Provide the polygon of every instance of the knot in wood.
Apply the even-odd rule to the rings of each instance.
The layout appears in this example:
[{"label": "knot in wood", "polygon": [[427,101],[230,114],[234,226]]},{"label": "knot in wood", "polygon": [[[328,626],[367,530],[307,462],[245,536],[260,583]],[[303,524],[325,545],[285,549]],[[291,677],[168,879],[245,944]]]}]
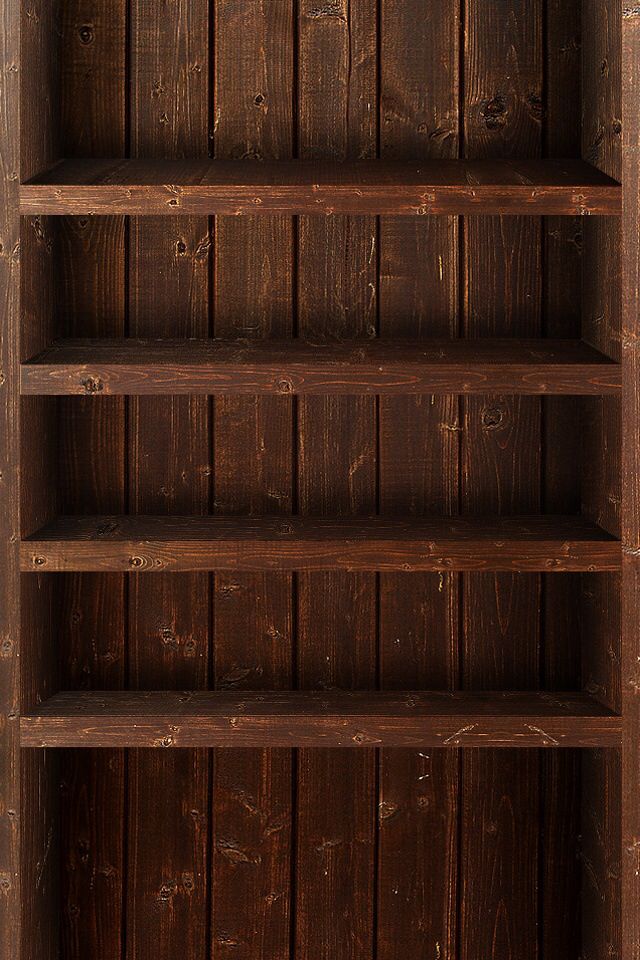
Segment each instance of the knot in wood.
[{"label": "knot in wood", "polygon": [[89,377],[81,381],[81,384],[86,394],[94,395],[103,391],[104,387],[103,381],[99,378],[95,377]]},{"label": "knot in wood", "polygon": [[487,429],[495,429],[503,423],[504,417],[504,410],[499,407],[490,407],[484,409],[482,413],[482,424]]},{"label": "knot in wood", "polygon": [[503,96],[498,94],[484,104],[481,114],[487,129],[493,131],[500,130],[506,125],[507,105],[506,100]]},{"label": "knot in wood", "polygon": [[91,44],[94,40],[94,30],[93,25],[89,24],[84,24],[80,26],[78,33],[80,41],[83,45],[87,45]]}]

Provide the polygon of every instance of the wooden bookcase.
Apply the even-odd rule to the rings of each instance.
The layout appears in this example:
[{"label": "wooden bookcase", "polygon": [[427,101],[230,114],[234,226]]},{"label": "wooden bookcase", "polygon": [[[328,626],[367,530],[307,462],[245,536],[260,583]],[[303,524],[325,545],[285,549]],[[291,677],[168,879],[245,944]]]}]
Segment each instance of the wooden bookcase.
[{"label": "wooden bookcase", "polygon": [[639,198],[640,8],[620,0],[0,0],[0,412],[0,960],[640,960],[640,443]]}]

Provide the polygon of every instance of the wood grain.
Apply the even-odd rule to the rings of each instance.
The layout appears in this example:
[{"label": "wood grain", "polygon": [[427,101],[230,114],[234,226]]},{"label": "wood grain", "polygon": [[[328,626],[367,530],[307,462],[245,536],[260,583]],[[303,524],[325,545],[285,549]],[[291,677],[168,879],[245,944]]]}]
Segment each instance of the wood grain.
[{"label": "wood grain", "polygon": [[[115,339],[105,340],[60,340],[21,366],[21,395],[73,396],[210,394],[222,392],[225,396],[266,394],[277,395],[443,395],[484,393],[488,390],[519,394],[618,394],[621,390],[621,366],[580,341],[457,340],[340,342],[261,342],[213,340],[163,340]],[[403,240],[404,221],[398,220],[385,247],[386,281],[391,287],[391,243]],[[443,323],[451,326],[451,314],[443,309]],[[429,231],[418,230],[426,247]],[[394,308],[402,308],[391,295]]]},{"label": "wood grain", "polygon": [[[19,873],[7,878],[7,901],[10,905],[12,889],[20,886],[20,916],[33,918],[30,924],[13,919],[11,949],[57,960],[60,935],[60,872],[59,761],[42,750],[28,758],[16,756],[12,773],[16,790],[2,820],[17,841],[20,823]],[[8,666],[15,654],[20,663],[20,682],[1,722],[4,734],[11,736],[12,722],[20,713],[58,689],[57,637],[60,619],[53,577],[35,577],[33,583],[23,583],[16,578],[14,595],[5,614],[16,613],[17,619],[3,634],[3,646]],[[18,516],[23,533],[60,508],[56,463],[56,412],[46,401],[31,399],[19,406],[9,396],[5,411],[12,419],[5,435],[10,443],[12,429],[20,425],[20,440],[15,463],[2,463],[2,477],[16,483],[10,492],[7,522]],[[20,264],[20,305],[29,328],[23,343],[40,341],[55,329],[54,299],[51,281],[55,270],[51,224],[45,220],[25,223],[18,242],[6,259],[9,280],[15,279]],[[13,346],[4,345],[12,365],[19,359],[19,327],[16,321]],[[7,308],[12,306],[17,295],[7,285]],[[8,383],[14,384],[15,367],[6,365]],[[31,482],[18,484],[18,477],[29,477]],[[11,540],[5,544],[11,557]],[[10,563],[3,569],[11,573]],[[7,329],[12,327],[8,316]]]},{"label": "wood grain", "polygon": [[[214,957],[250,960],[257,956],[284,958],[289,957],[291,901],[292,761],[289,750],[217,751],[214,764],[211,936]],[[293,16],[289,3],[248,4],[235,0],[215,3],[212,126],[212,144],[216,163],[227,158],[287,159],[292,151]],[[292,221],[284,217],[218,217],[215,222],[213,330],[217,337],[242,337],[251,341],[289,338],[293,326]],[[214,511],[221,515],[288,515],[292,508],[292,417],[290,396],[257,397],[258,390],[252,395],[214,397]],[[291,578],[287,572],[215,572],[213,639],[214,649],[213,677],[216,688],[228,691],[288,687],[292,684],[294,623]]]},{"label": "wood grain", "polygon": [[[21,525],[22,533],[58,507],[55,477],[55,411],[38,401],[19,405],[15,392],[20,345],[21,283],[25,292],[25,307],[36,307],[24,320],[39,318],[24,337],[25,342],[54,327],[52,294],[43,290],[50,278],[52,233],[46,220],[24,224],[26,236],[20,237],[18,214],[18,182],[50,166],[58,156],[58,121],[54,89],[57,66],[53,5],[37,0],[26,13],[23,6],[9,1],[2,8],[0,107],[0,271],[2,326],[2,463],[2,582],[1,727],[2,785],[9,793],[0,799],[0,848],[2,852],[0,910],[1,928],[0,955],[13,959],[16,955],[58,960],[60,931],[60,825],[58,811],[58,761],[42,750],[25,759],[18,756],[15,722],[21,709],[29,706],[57,685],[55,642],[57,615],[51,578],[40,578],[22,589],[15,566],[15,539]],[[25,241],[25,266],[21,276],[21,240]],[[31,275],[33,247],[38,248],[35,273]],[[20,487],[20,477],[31,480]]]},{"label": "wood grain", "polygon": [[[537,879],[539,848],[539,768],[535,755],[468,753],[462,763],[463,798],[460,950],[467,960],[514,958],[533,960],[537,954]],[[470,158],[541,157],[541,121],[543,106],[543,3],[509,0],[499,6],[485,2],[466,6],[464,153]],[[541,221],[535,218],[478,217],[465,221],[464,330],[466,336],[508,335],[517,323],[517,333],[539,334],[541,327]],[[462,508],[464,513],[488,510],[504,514],[540,508],[541,437],[540,404],[536,399],[501,395],[466,399],[462,441]],[[483,575],[463,579],[463,688],[534,688],[540,684],[540,578]]]},{"label": "wood grain", "polygon": [[[20,941],[22,933],[22,875],[20,855],[20,806],[21,788],[18,722],[20,693],[19,631],[20,627],[20,583],[17,539],[20,533],[19,494],[19,396],[16,377],[20,323],[20,271],[18,253],[20,241],[20,223],[17,211],[17,179],[7,177],[7,171],[18,171],[20,162],[20,148],[15,136],[19,120],[19,72],[10,66],[20,63],[20,4],[15,0],[8,0],[0,12],[0,135],[0,233],[3,248],[0,260],[0,366],[4,373],[0,385],[0,563],[0,891],[0,931],[14,931],[12,936],[0,935],[0,960],[14,960],[20,948],[15,941]],[[40,945],[33,935],[30,943],[36,950]],[[44,951],[42,960],[48,960],[52,954]]]},{"label": "wood grain", "polygon": [[[248,163],[156,162],[146,161],[66,161],[20,188],[20,208],[22,215],[123,213],[131,215],[275,215],[381,214],[415,216],[451,214],[560,215],[620,215],[621,185],[580,161],[498,161],[486,162],[458,161],[412,164],[373,161],[354,164]],[[330,138],[345,127],[343,123],[331,127]],[[339,25],[348,21],[335,17]]]},{"label": "wood grain", "polygon": [[[88,746],[112,742],[127,746],[166,747],[203,746],[250,747],[319,746],[361,748],[366,763],[369,748],[375,745],[401,747],[514,746],[617,746],[620,742],[622,719],[585,694],[503,693],[398,693],[326,690],[321,692],[199,693],[145,692],[59,693],[21,718],[21,740],[27,746]],[[303,754],[303,772],[311,757],[331,772],[330,761],[333,756],[342,765],[351,754],[340,752]],[[356,764],[352,767],[355,778],[366,776],[367,767]],[[351,793],[350,803],[355,805],[369,794]],[[321,836],[321,820],[315,826],[316,835]],[[494,896],[489,888],[479,895]],[[526,789],[526,780],[520,780],[520,789]],[[528,823],[527,829],[535,829],[535,821]]]},{"label": "wood grain", "polygon": [[[343,960],[366,960],[374,950],[375,758],[372,750],[356,756],[346,752],[311,752],[301,750],[298,761],[296,875],[297,891],[295,953],[302,960],[339,957]],[[310,0],[301,0],[298,12],[298,144],[300,160],[319,163],[354,161],[375,156],[377,127],[376,4],[371,0],[355,4],[340,0],[329,11]],[[297,271],[298,334],[304,337],[369,338],[375,335],[377,286],[376,223],[372,217],[299,218]],[[350,517],[376,511],[376,403],[372,397],[302,397],[298,402],[298,508],[303,515]],[[376,577],[370,573],[298,573],[298,624],[297,683],[303,688],[371,688],[376,682],[375,618],[376,614]],[[333,785],[326,803],[319,806],[316,801],[328,782]],[[318,89],[331,90],[331,96],[318,96]]]},{"label": "wood grain", "polygon": [[[380,754],[379,836],[377,950],[381,960],[396,958],[399,944],[407,960],[430,956],[449,960],[457,955],[456,907],[458,887],[459,754],[454,751],[389,751]],[[386,159],[439,161],[459,156],[460,6],[456,1],[431,5],[384,0],[381,6],[381,157]],[[380,218],[380,342],[385,348],[393,339],[416,338],[447,337],[458,336],[458,220],[451,218]],[[459,402],[457,396],[408,396],[401,398],[381,397],[379,402],[380,510],[387,515],[445,516],[458,510]],[[380,576],[380,682],[383,688],[400,688],[417,684],[451,690],[458,681],[458,577],[454,574],[399,573]],[[475,341],[474,345],[486,350],[486,341]]]},{"label": "wood grain", "polygon": [[[0,26],[22,26],[22,68],[14,29],[0,37],[0,141],[16,135],[16,83],[22,86],[21,184],[13,142],[1,149],[0,288],[4,289],[0,393],[6,396],[0,470],[10,509],[0,519],[10,560],[0,573],[0,689],[0,774],[0,960],[141,960],[176,956],[323,960],[594,958],[639,959],[637,689],[640,523],[637,516],[638,84],[639,19],[634,5],[616,0],[477,0],[473,3],[372,0],[248,4],[243,1],[64,0],[61,5],[5,0]],[[15,648],[21,568],[22,758],[17,743],[18,671]],[[19,238],[23,262],[20,357],[16,281]],[[17,525],[17,467],[23,477],[21,529]],[[20,239],[15,214],[20,198],[25,218]],[[4,932],[21,927],[18,949]]]},{"label": "wood grain", "polygon": [[[638,63],[640,52],[640,10],[623,2],[622,6],[622,107],[625,119],[623,173],[625,180],[622,231],[621,283],[622,287],[623,407],[622,465],[623,503],[622,535],[623,539],[622,620],[621,638],[623,742],[621,772],[614,768],[615,784],[613,799],[615,805],[614,822],[621,808],[621,832],[614,832],[613,842],[621,841],[621,912],[618,903],[618,888],[614,881],[610,886],[608,909],[614,910],[616,920],[621,917],[620,948],[623,957],[635,960],[640,956],[640,914],[636,907],[640,897],[640,871],[638,859],[640,832],[640,812],[638,801],[640,782],[640,760],[637,743],[640,719],[639,650],[637,612],[640,595],[640,504],[637,481],[640,464],[640,449],[637,426],[640,416],[640,360],[638,352],[638,329],[640,278],[638,263],[638,225],[640,221],[638,166],[637,161],[640,144],[640,122],[637,108],[640,82]],[[618,4],[611,7],[613,24],[618,24]],[[615,926],[609,939],[617,946],[617,932]]]},{"label": "wood grain", "polygon": [[[11,137],[20,136],[19,152],[7,168],[5,176],[12,192],[15,185],[49,170],[60,158],[60,121],[59,102],[56,95],[59,61],[56,39],[57,29],[57,8],[46,0],[34,0],[26,11],[21,5],[18,23],[20,30],[18,45],[6,63],[11,79],[19,84],[19,116],[25,122],[10,127]],[[7,25],[14,12],[12,8],[7,9]],[[12,194],[12,203],[19,201],[19,194]],[[8,84],[7,91],[14,89],[13,84]],[[20,63],[27,65],[20,71]],[[13,109],[18,110],[18,102]]]},{"label": "wood grain", "polygon": [[[21,543],[21,569],[26,572],[103,571],[154,572],[158,577],[169,571],[225,570],[230,571],[393,571],[397,572],[466,570],[471,571],[613,571],[621,568],[621,543],[600,528],[577,517],[519,517],[394,520],[260,520],[170,516],[110,517],[62,517]],[[530,592],[530,584],[513,581],[514,601]]]},{"label": "wood grain", "polygon": [[[151,957],[168,960],[178,952],[204,956],[208,942],[209,879],[208,871],[209,761],[205,752],[180,751],[170,755],[132,753],[129,763],[128,889],[127,894],[126,957],[137,960]],[[208,3],[204,0],[160,6],[148,0],[135,0],[131,7],[131,150],[134,157],[208,158]],[[132,219],[129,240],[129,331],[134,337],[208,336],[209,269],[208,222],[205,218]],[[208,402],[203,398],[136,398],[130,405],[129,456],[129,506],[134,511],[208,513],[210,508]],[[129,684],[133,687],[155,686],[205,688],[208,682],[210,603],[209,576],[184,572],[174,577],[163,575],[148,590],[136,579],[129,586]]]},{"label": "wood grain", "polygon": [[[124,882],[125,755],[116,751],[68,752],[60,759],[64,799],[62,825],[62,890],[63,902],[62,947],[64,955],[75,960],[88,955],[100,960],[120,955]],[[74,220],[64,218],[59,222],[56,265],[57,269],[56,304],[60,316],[69,318],[70,332],[90,331],[96,334],[123,333],[125,313],[125,248],[124,223],[118,218]],[[58,587],[60,619],[60,678],[63,688],[123,688],[126,670],[126,613],[124,576],[82,573],[65,575]],[[58,435],[60,471],[59,488],[63,510],[89,511],[125,510],[125,407],[122,398],[109,398],[96,403],[74,399],[61,401]],[[96,442],[100,449],[100,466],[86,453]]]},{"label": "wood grain", "polygon": [[[62,953],[67,958],[95,957],[99,960],[120,956],[125,888],[124,838],[126,761],[123,751],[66,751],[61,758],[61,779]],[[125,61],[126,2],[119,0],[97,5],[93,0],[73,0],[61,9],[59,50],[60,56],[59,107],[62,149],[68,157],[124,156],[126,148]],[[122,217],[62,218],[55,223],[56,307],[58,327],[69,336],[122,336],[125,332],[125,225]],[[113,574],[72,574],[62,580],[60,595],[61,684],[65,687],[116,689],[124,686],[126,618],[124,578]],[[121,398],[93,405],[85,400],[60,402],[58,439],[61,468],[60,490],[66,510],[91,511],[125,510],[125,403]],[[100,466],[86,452],[98,443]]]},{"label": "wood grain", "polygon": [[[571,956],[577,954],[581,940],[581,879],[578,867],[581,821],[581,751],[543,752],[540,760],[541,820],[541,850],[538,900],[540,913],[539,956]],[[546,79],[543,154],[547,156],[579,155],[581,142],[581,64],[583,33],[581,0],[551,0],[546,7],[545,71]],[[542,634],[541,684],[548,689],[589,687],[581,661],[591,617],[580,576],[541,578]],[[542,227],[543,285],[542,320],[545,337],[580,335],[582,315],[581,302],[585,218],[544,218]],[[581,460],[584,442],[582,401],[568,397],[544,399],[542,407],[542,436],[544,463],[542,473],[543,510],[576,512],[580,511],[580,491],[575,479],[575,464]]]}]

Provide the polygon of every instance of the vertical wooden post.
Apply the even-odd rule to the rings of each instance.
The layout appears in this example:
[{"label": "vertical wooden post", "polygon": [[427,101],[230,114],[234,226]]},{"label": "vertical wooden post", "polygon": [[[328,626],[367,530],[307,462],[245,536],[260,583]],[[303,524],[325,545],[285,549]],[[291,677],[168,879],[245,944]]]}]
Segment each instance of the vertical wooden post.
[{"label": "vertical wooden post", "polygon": [[0,932],[0,960],[19,960],[20,896],[19,863],[19,811],[20,807],[18,717],[19,679],[18,641],[19,619],[19,578],[18,555],[19,520],[18,495],[18,405],[17,361],[19,312],[19,218],[18,213],[19,145],[16,133],[19,122],[19,0],[5,0],[0,13]]},{"label": "vertical wooden post", "polygon": [[638,610],[640,603],[640,253],[640,6],[623,1],[622,25],[623,191],[622,249],[623,447],[623,506],[622,529],[623,546],[622,623],[622,694],[623,716],[622,788],[622,960],[638,960],[640,953],[640,702],[640,632],[638,626]]}]

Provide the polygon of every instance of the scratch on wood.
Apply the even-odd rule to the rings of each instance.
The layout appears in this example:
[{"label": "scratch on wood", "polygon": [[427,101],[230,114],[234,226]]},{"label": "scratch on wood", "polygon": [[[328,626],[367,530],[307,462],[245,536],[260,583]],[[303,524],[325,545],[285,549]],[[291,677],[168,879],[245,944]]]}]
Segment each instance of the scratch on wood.
[{"label": "scratch on wood", "polygon": [[43,854],[42,859],[38,864],[38,868],[36,878],[36,890],[41,888],[47,861],[50,853],[53,835],[52,828],[49,828],[47,835],[47,840]]},{"label": "scratch on wood", "polygon": [[547,733],[541,728],[531,724],[527,724],[527,728],[534,732],[539,734],[546,741],[555,745],[559,745],[559,741]]},{"label": "scratch on wood", "polygon": [[444,744],[458,743],[460,737],[469,732],[477,727],[477,723],[473,723],[462,727],[457,731],[449,737],[444,740]]}]

